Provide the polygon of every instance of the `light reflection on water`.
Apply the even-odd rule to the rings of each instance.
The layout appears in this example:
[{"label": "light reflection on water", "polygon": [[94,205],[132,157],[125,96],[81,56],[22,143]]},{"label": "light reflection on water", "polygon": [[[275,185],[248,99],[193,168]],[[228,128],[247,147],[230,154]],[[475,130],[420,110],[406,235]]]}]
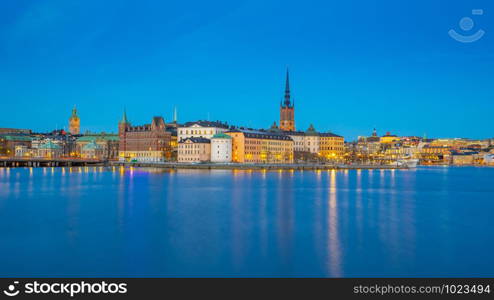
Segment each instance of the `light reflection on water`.
[{"label": "light reflection on water", "polygon": [[[0,263],[2,276],[319,276],[339,277],[346,276],[493,276],[494,265],[492,234],[494,230],[492,214],[494,206],[494,188],[490,183],[494,168],[420,168],[416,170],[271,171],[263,170],[176,170],[111,167],[66,167],[60,168],[0,168]],[[474,251],[475,255],[464,256]]]}]

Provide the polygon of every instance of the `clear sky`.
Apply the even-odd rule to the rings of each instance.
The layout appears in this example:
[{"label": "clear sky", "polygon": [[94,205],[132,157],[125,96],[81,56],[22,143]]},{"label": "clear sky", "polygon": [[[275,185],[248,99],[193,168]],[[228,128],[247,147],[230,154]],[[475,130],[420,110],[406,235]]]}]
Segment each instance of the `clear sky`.
[{"label": "clear sky", "polygon": [[[290,67],[292,95],[296,103],[296,127],[305,131],[312,122],[319,131],[331,131],[352,139],[359,135],[369,135],[375,126],[381,135],[388,131],[401,135],[486,138],[494,136],[494,3],[490,1],[422,0],[260,1],[149,1],[98,0],[72,1],[62,0],[40,1],[0,1],[0,127],[16,127],[44,131],[65,127],[73,105],[78,105],[82,131],[115,131],[125,106],[132,124],[149,123],[153,115],[161,115],[170,121],[175,105],[181,122],[208,118],[251,127],[266,128],[279,119],[279,103],[283,95],[285,68]],[[478,41],[467,44],[455,41],[447,34],[451,28],[462,34],[471,34],[482,28],[486,34]],[[475,22],[473,29],[463,32],[458,23],[462,17],[471,17]],[[472,15],[472,9],[484,9],[484,15]]]}]

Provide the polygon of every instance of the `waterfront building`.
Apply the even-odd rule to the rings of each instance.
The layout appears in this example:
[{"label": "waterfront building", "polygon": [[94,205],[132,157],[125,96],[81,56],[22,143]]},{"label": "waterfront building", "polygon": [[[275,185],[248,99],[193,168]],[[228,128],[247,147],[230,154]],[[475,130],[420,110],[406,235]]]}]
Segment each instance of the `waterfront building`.
[{"label": "waterfront building", "polygon": [[314,126],[311,124],[309,128],[306,131],[304,137],[304,149],[303,151],[316,154],[319,154],[321,149],[320,148],[321,137],[319,133],[315,130]]},{"label": "waterfront building", "polygon": [[452,150],[452,147],[446,146],[432,146],[429,144],[419,147],[419,152],[418,156],[419,156],[422,163],[429,164],[441,164],[450,163]]},{"label": "waterfront building", "polygon": [[92,140],[84,145],[81,149],[81,157],[87,159],[96,159],[100,160],[102,159],[106,159],[105,154],[105,149],[99,144],[97,144],[95,140]]},{"label": "waterfront building", "polygon": [[294,158],[293,141],[288,135],[277,134],[265,131],[260,131],[236,129],[226,132],[226,134],[232,137],[232,156],[234,162],[243,163],[293,163]]},{"label": "waterfront building", "polygon": [[178,127],[177,130],[178,142],[184,139],[194,137],[200,137],[210,139],[213,135],[226,132],[229,128],[228,124],[218,121],[206,121],[200,120],[193,122],[188,122]]},{"label": "waterfront building", "polygon": [[19,146],[24,146],[29,149],[32,145],[32,139],[30,136],[22,134],[9,134],[7,135],[0,135],[0,156],[15,156],[16,154],[16,147]]},{"label": "waterfront building", "polygon": [[345,146],[343,137],[329,132],[325,133],[317,132],[312,123],[305,132],[296,131],[286,132],[284,134],[289,136],[294,142],[294,146],[295,156],[300,160],[318,160],[341,159],[345,152]]},{"label": "waterfront building", "polygon": [[291,100],[290,90],[289,77],[289,72],[287,69],[286,76],[285,90],[284,97],[284,101],[280,103],[280,129],[284,131],[295,131],[295,107]]},{"label": "waterfront building", "polygon": [[166,123],[166,128],[165,130],[171,134],[170,146],[170,150],[171,148],[169,155],[167,152],[167,160],[176,161],[177,161],[178,145],[178,129],[179,125],[176,121],[176,111],[175,109],[174,116],[174,121],[171,123]]},{"label": "waterfront building", "polygon": [[70,157],[69,156],[76,151],[76,143],[77,137],[67,133],[63,130],[55,130],[49,133],[36,133],[32,135],[32,146],[34,153],[42,145],[48,142],[51,142],[59,146],[62,152],[62,156]]},{"label": "waterfront building", "polygon": [[294,152],[305,152],[306,150],[305,133],[300,131],[293,131],[286,134],[292,138],[294,147]]},{"label": "waterfront building", "polygon": [[330,160],[340,160],[345,152],[345,147],[344,138],[341,136],[329,132],[327,133],[319,133],[319,139],[320,137],[319,146],[319,155],[324,158]]},{"label": "waterfront building", "polygon": [[491,145],[489,139],[481,140],[474,140],[462,138],[442,138],[440,139],[436,139],[431,142],[431,146],[437,146],[450,147],[456,150],[461,149],[483,149],[487,148]]},{"label": "waterfront building", "polygon": [[87,133],[80,137],[76,141],[76,150],[69,155],[72,157],[76,157],[80,155],[82,156],[83,148],[90,143],[94,143],[98,145],[101,150],[100,155],[98,155],[98,159],[116,160],[119,156],[119,145],[120,143],[118,134],[108,134],[103,132],[99,134],[91,133]]},{"label": "waterfront building", "polygon": [[15,157],[30,157],[31,155],[31,151],[27,146],[23,145],[19,145],[15,146]]},{"label": "waterfront building", "polygon": [[58,144],[54,143],[50,140],[48,140],[48,141],[40,145],[38,149],[37,148],[36,156],[39,158],[59,158],[63,155],[63,151],[62,148]]},{"label": "waterfront building", "polygon": [[70,134],[75,135],[79,135],[80,133],[80,119],[78,115],[77,114],[77,110],[75,106],[72,111],[72,114],[69,119],[69,130]]},{"label": "waterfront building", "polygon": [[227,163],[232,161],[232,137],[224,133],[219,133],[212,136],[211,141],[211,162]]},{"label": "waterfront building", "polygon": [[470,152],[461,152],[453,151],[451,155],[451,163],[454,165],[472,165],[476,163],[477,161],[477,164],[480,157],[479,158],[478,152],[468,151]]},{"label": "waterfront building", "polygon": [[210,161],[211,157],[211,140],[201,137],[191,137],[180,140],[178,143],[178,162],[190,163],[197,162],[205,162]]},{"label": "waterfront building", "polygon": [[125,110],[122,119],[119,123],[119,160],[123,161],[140,162],[164,162],[171,154],[171,133],[166,130],[164,119],[161,117],[153,117],[151,124],[147,124],[139,126],[132,126],[128,120]]},{"label": "waterfront building", "polygon": [[358,138],[357,147],[357,151],[363,153],[367,155],[374,155],[380,152],[381,148],[380,138],[377,133],[377,130],[374,128],[371,136],[367,137],[360,137]]}]

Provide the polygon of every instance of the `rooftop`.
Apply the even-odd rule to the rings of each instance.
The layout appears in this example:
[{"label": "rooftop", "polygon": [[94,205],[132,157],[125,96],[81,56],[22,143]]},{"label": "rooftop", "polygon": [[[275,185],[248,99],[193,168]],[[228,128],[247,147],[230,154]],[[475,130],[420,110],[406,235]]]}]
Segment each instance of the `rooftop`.
[{"label": "rooftop", "polygon": [[236,133],[241,132],[248,138],[269,139],[283,140],[292,141],[291,137],[287,135],[277,134],[271,132],[261,131],[251,130],[249,129],[247,130],[236,129],[234,130],[227,131],[233,133],[238,132]]},{"label": "rooftop", "polygon": [[62,148],[58,145],[54,143],[51,140],[43,144],[38,148],[40,149],[58,149]]},{"label": "rooftop", "polygon": [[8,141],[32,141],[32,138],[30,136],[24,135],[0,135],[0,138],[4,139]]},{"label": "rooftop", "polygon": [[201,127],[210,127],[223,128],[227,129],[230,127],[229,126],[226,122],[216,121],[210,121],[201,120],[197,121],[191,122],[187,122],[181,126],[184,127],[190,127],[196,125],[200,126]]},{"label": "rooftop", "polygon": [[213,134],[212,139],[231,139],[231,136],[228,135],[224,133],[218,133],[214,135]]},{"label": "rooftop", "polygon": [[179,141],[179,143],[184,143],[188,142],[197,143],[210,143],[210,140],[206,138],[200,137],[188,137],[190,138],[186,138]]}]

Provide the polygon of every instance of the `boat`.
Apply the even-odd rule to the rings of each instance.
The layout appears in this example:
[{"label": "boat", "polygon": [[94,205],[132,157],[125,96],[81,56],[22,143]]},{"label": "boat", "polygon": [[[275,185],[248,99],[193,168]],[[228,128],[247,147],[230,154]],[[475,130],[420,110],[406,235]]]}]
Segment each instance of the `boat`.
[{"label": "boat", "polygon": [[416,168],[419,162],[419,159],[415,159],[410,155],[408,155],[396,160],[396,166],[411,168]]},{"label": "boat", "polygon": [[491,165],[489,164],[494,164],[494,154],[488,154],[484,155],[484,161],[485,163]]},{"label": "boat", "polygon": [[397,160],[397,165],[400,166],[405,166],[409,168],[416,168],[419,161],[418,159],[414,159],[410,158],[408,159],[401,159]]}]

